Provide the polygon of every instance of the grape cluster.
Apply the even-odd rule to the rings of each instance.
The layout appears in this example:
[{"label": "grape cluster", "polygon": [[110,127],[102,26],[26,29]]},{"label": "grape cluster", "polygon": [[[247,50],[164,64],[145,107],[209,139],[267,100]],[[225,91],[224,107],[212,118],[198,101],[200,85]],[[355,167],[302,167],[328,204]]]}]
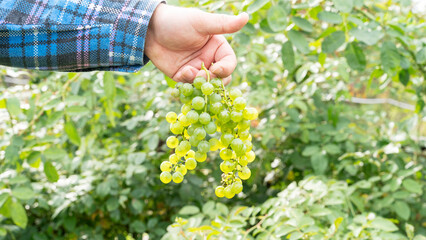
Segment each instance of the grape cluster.
[{"label": "grape cluster", "polygon": [[202,77],[197,77],[192,84],[186,83],[177,83],[171,94],[182,101],[181,113],[168,112],[165,119],[170,123],[170,130],[174,135],[167,138],[166,144],[170,149],[174,149],[174,153],[169,156],[169,160],[161,163],[160,167],[161,171],[160,180],[166,184],[172,181],[176,183],[182,182],[187,171],[195,169],[198,163],[206,161],[207,153],[220,150],[219,155],[222,160],[219,167],[223,173],[221,185],[215,189],[215,194],[219,197],[231,198],[242,191],[243,187],[242,182],[251,176],[251,171],[247,165],[255,160],[255,154],[252,149],[252,137],[249,132],[251,121],[257,118],[258,114],[256,108],[248,108],[240,90],[236,89],[226,90],[221,79],[211,79],[207,75],[207,80]]}]

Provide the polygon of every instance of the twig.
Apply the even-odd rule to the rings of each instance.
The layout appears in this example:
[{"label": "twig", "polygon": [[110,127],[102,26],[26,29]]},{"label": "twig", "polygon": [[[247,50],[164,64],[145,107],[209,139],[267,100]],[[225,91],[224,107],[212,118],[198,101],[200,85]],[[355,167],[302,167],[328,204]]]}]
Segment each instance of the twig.
[{"label": "twig", "polygon": [[404,109],[408,110],[413,111],[415,110],[415,106],[407,103],[402,102],[389,98],[363,98],[353,97],[349,100],[346,101],[349,102],[361,104],[368,104],[372,105],[377,104],[388,104]]},{"label": "twig", "polygon": [[255,225],[249,229],[245,232],[243,240],[244,239],[246,239],[248,234],[255,229],[260,227],[260,226],[266,219],[268,215],[267,213],[266,215],[264,215],[262,219]]}]

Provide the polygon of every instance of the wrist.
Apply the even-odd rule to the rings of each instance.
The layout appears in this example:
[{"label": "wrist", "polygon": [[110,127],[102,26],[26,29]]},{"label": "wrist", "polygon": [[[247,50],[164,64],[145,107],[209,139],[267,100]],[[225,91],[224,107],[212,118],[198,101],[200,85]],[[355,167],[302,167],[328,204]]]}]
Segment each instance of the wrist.
[{"label": "wrist", "polygon": [[153,13],[149,22],[147,31],[146,35],[145,46],[145,54],[149,57],[147,58],[151,58],[150,55],[151,51],[150,50],[155,42],[156,29],[160,26],[160,22],[163,14],[164,14],[165,8],[167,7],[165,3],[160,3],[156,8]]}]

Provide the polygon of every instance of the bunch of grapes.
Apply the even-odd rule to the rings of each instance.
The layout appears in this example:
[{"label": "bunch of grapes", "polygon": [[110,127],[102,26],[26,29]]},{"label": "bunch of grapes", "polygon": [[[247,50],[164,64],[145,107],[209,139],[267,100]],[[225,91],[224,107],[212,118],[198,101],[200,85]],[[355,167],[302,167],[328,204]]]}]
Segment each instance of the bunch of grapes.
[{"label": "bunch of grapes", "polygon": [[251,121],[257,118],[258,114],[256,108],[248,108],[240,90],[236,89],[226,90],[221,79],[211,79],[207,71],[207,80],[202,77],[197,77],[192,84],[186,83],[177,83],[172,92],[173,96],[180,99],[183,104],[181,108],[181,113],[168,112],[165,119],[170,123],[170,130],[174,135],[167,138],[166,145],[175,152],[169,156],[169,160],[161,163],[161,171],[160,180],[166,184],[172,181],[176,183],[181,183],[188,170],[194,170],[198,163],[204,162],[207,158],[207,153],[220,150],[219,155],[222,160],[219,168],[223,171],[221,185],[215,189],[215,194],[219,197],[232,198],[243,190],[242,180],[246,180],[252,175],[248,165],[255,160],[255,154],[252,149],[252,137],[249,132]]}]

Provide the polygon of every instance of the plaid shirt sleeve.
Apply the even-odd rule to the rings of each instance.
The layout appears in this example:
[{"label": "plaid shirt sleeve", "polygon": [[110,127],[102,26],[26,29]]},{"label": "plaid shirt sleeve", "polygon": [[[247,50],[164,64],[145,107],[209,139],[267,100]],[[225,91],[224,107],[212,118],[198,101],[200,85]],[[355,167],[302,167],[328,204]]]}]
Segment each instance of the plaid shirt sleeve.
[{"label": "plaid shirt sleeve", "polygon": [[110,71],[137,72],[148,60],[144,53],[145,38],[149,21],[160,0],[0,0],[0,65],[40,70],[75,71],[91,71],[95,70]]}]

